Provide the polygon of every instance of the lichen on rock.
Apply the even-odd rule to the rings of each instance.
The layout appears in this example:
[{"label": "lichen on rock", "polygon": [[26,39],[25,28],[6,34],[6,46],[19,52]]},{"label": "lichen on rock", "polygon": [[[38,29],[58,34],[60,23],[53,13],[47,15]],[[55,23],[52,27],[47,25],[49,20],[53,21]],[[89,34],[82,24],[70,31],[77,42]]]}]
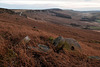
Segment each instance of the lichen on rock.
[{"label": "lichen on rock", "polygon": [[71,38],[64,38],[60,36],[58,37],[54,40],[53,45],[55,46],[56,50],[64,49],[71,50],[75,50],[79,49],[80,51],[81,47],[77,41],[75,39]]}]

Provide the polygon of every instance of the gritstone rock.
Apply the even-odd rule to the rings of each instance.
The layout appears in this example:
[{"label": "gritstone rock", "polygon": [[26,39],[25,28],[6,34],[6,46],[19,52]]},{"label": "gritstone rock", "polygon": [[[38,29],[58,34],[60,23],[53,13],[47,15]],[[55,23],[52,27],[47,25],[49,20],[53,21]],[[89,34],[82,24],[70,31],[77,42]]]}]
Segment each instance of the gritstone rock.
[{"label": "gritstone rock", "polygon": [[38,44],[38,47],[29,47],[28,45],[28,49],[34,49],[35,51],[42,52],[48,52],[52,50],[47,46],[45,45]]},{"label": "gritstone rock", "polygon": [[100,62],[100,57],[98,56],[88,56],[88,58],[93,59],[99,60]]},{"label": "gritstone rock", "polygon": [[27,36],[21,41],[24,41],[24,43],[28,43],[31,39]]},{"label": "gritstone rock", "polygon": [[44,45],[38,44],[38,46],[40,49],[41,50],[45,52],[49,51],[50,49],[48,46]]},{"label": "gritstone rock", "polygon": [[81,49],[81,47],[77,41],[75,39],[71,38],[64,38],[60,36],[58,37],[54,40],[53,45],[55,46],[56,50],[58,50],[62,48],[64,48],[68,50],[74,50]]}]

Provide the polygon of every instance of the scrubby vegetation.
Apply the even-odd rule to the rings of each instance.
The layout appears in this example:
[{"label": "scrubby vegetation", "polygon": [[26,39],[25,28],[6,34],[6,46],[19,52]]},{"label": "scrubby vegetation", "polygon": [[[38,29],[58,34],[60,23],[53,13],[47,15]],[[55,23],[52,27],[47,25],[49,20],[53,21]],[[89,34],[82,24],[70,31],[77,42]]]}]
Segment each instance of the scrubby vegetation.
[{"label": "scrubby vegetation", "polygon": [[96,20],[96,22],[100,23],[100,20]]},{"label": "scrubby vegetation", "polygon": [[[100,33],[91,31],[77,29],[69,27],[64,27],[59,25],[59,26],[54,24],[50,24],[45,22],[38,21],[27,19],[27,18],[16,15],[15,14],[13,15],[6,13],[1,13],[0,16],[0,67],[76,67],[99,67],[100,65],[100,61],[99,61],[95,59],[89,59],[88,56],[91,55],[95,55],[100,56],[100,52],[98,51],[100,48],[98,45],[100,45],[99,43],[89,43],[89,41],[94,40],[99,42],[100,38],[99,33],[100,35]],[[52,42],[56,37],[60,36],[61,35],[66,38],[70,38],[68,37],[74,38],[79,41],[79,42],[82,47],[82,51],[69,51],[65,49],[62,50],[57,53],[56,49],[52,43]],[[50,51],[45,52],[40,50],[39,49],[38,44],[42,44],[49,47]],[[31,40],[30,41],[26,43],[22,41],[27,35]],[[93,48],[95,45],[95,48],[98,48],[98,50]],[[38,28],[34,28],[34,26],[36,27]],[[18,20],[15,19],[18,18]]]},{"label": "scrubby vegetation", "polygon": [[89,28],[89,29],[96,30],[100,30],[100,27],[92,26],[90,27]]}]

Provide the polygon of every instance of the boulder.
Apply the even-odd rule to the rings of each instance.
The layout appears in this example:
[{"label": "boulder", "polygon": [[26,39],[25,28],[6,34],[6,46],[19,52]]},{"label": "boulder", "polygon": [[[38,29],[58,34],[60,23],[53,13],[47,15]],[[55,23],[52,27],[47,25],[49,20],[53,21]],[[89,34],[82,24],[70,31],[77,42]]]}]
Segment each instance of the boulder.
[{"label": "boulder", "polygon": [[61,42],[63,41],[64,43],[64,38],[60,36],[58,37],[53,41],[53,45],[56,46]]},{"label": "boulder", "polygon": [[62,49],[73,50],[78,50],[76,49],[80,50],[81,48],[80,44],[74,39],[72,38],[64,38],[60,36],[58,37],[54,40],[53,44],[55,47],[57,51],[58,49],[58,51]]},{"label": "boulder", "polygon": [[98,56],[88,56],[89,59],[95,59],[100,61],[100,57]]},{"label": "boulder", "polygon": [[30,40],[29,36],[24,37],[21,41],[15,43],[14,46],[20,44],[24,44],[28,43],[31,39]]},{"label": "boulder", "polygon": [[35,51],[42,52],[50,52],[51,50],[48,46],[40,44],[38,44],[38,47],[32,47],[28,46],[27,48],[30,49],[34,49]]},{"label": "boulder", "polygon": [[27,43],[31,40],[29,37],[30,36],[26,36],[22,41],[22,42]]},{"label": "boulder", "polygon": [[[65,42],[69,45],[68,49],[69,48],[72,50],[77,49],[81,49],[81,46],[80,45],[75,39],[71,38],[65,38]],[[67,48],[66,45],[65,47]]]},{"label": "boulder", "polygon": [[48,46],[44,45],[38,44],[38,46],[41,51],[48,52],[50,49]]}]

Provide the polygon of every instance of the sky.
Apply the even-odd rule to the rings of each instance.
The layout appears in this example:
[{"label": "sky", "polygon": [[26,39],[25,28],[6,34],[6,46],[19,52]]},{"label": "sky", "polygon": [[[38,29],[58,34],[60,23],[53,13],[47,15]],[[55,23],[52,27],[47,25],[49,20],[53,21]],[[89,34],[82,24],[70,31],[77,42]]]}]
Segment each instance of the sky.
[{"label": "sky", "polygon": [[82,11],[99,10],[100,10],[100,0],[0,0],[0,8],[16,9],[46,9],[53,8],[68,9]]}]

